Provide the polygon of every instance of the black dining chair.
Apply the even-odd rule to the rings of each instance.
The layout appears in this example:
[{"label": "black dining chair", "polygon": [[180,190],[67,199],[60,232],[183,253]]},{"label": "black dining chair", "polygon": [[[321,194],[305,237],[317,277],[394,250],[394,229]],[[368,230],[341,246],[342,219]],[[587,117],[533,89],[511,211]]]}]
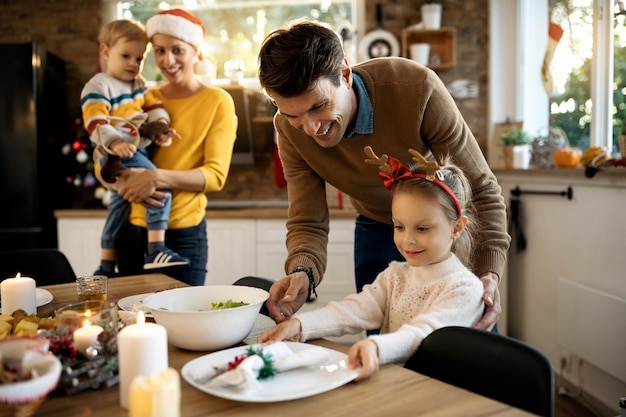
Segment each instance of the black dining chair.
[{"label": "black dining chair", "polygon": [[452,326],[437,329],[425,338],[417,350],[404,365],[406,368],[521,409],[546,417],[553,417],[555,404],[554,391],[554,376],[552,366],[544,354],[527,344],[513,338],[473,328]]},{"label": "black dining chair", "polygon": [[18,272],[23,276],[28,276],[33,278],[36,282],[37,286],[42,286],[75,282],[76,280],[76,275],[71,265],[65,255],[59,250],[52,248],[39,248],[37,249],[28,249],[0,252],[0,280],[15,276]]},{"label": "black dining chair", "polygon": [[[259,288],[265,290],[269,292],[270,288],[276,281],[268,278],[259,277],[255,276],[248,276],[237,279],[233,284],[234,285],[246,286]],[[260,312],[262,314],[269,317],[269,311],[267,310],[266,303],[263,303]]]}]

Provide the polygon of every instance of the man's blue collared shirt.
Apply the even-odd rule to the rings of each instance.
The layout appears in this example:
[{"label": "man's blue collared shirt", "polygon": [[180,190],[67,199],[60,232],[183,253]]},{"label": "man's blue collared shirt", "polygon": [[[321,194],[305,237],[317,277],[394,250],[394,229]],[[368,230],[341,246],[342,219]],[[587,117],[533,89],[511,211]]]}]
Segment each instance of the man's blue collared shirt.
[{"label": "man's blue collared shirt", "polygon": [[355,134],[373,134],[373,110],[364,82],[360,76],[353,72],[353,88],[357,96],[358,103],[356,120],[352,129],[346,132],[345,137],[350,137]]}]

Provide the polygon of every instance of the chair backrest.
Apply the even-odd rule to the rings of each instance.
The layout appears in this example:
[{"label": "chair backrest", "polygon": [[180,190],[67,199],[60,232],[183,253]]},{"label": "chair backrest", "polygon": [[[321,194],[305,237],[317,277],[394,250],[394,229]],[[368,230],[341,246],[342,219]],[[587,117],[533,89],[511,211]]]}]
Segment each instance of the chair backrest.
[{"label": "chair backrest", "polygon": [[473,328],[452,326],[438,329],[426,337],[412,357],[405,363],[404,367],[428,376],[539,415],[549,417],[554,417],[554,378],[552,366],[543,353],[520,341],[509,337]]},{"label": "chair backrest", "polygon": [[18,272],[22,275],[32,277],[36,282],[37,286],[41,286],[74,282],[76,281],[76,276],[74,271],[65,255],[57,249],[51,248],[43,248],[39,249],[28,249],[0,252],[0,280],[15,276]]},{"label": "chair backrest", "polygon": [[[247,276],[238,279],[232,284],[235,285],[246,286],[260,288],[269,292],[270,287],[277,281],[267,278],[252,276]],[[269,317],[269,313],[267,309],[265,302],[261,308],[260,313]]]}]

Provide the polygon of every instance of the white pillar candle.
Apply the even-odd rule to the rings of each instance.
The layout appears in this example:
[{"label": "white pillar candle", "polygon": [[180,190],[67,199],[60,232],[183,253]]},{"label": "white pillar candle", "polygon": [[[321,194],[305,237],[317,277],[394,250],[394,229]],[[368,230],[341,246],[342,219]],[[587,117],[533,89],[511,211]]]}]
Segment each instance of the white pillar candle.
[{"label": "white pillar candle", "polygon": [[90,320],[86,320],[83,327],[76,329],[73,334],[74,345],[79,352],[86,354],[87,350],[90,346],[95,346],[99,347],[98,339],[98,335],[103,332],[103,327],[96,325],[91,325],[89,321]]},{"label": "white pillar candle", "polygon": [[21,277],[18,273],[15,278],[7,278],[0,283],[0,291],[2,298],[2,314],[11,315],[15,311],[19,309],[23,309],[29,314],[37,314],[36,297],[36,285],[35,280],[29,277]]},{"label": "white pillar candle", "polygon": [[119,333],[117,337],[119,361],[120,391],[120,404],[122,408],[128,409],[129,391],[133,378],[138,375],[150,376],[155,373],[168,369],[168,358],[167,333],[164,327],[155,323],[145,323],[144,313],[140,311],[137,317],[137,323],[123,328]]},{"label": "white pillar candle", "polygon": [[165,371],[156,373],[149,377],[139,375],[134,378],[131,384],[129,398],[129,417],[180,417],[180,378],[177,371],[173,368],[169,368]]}]

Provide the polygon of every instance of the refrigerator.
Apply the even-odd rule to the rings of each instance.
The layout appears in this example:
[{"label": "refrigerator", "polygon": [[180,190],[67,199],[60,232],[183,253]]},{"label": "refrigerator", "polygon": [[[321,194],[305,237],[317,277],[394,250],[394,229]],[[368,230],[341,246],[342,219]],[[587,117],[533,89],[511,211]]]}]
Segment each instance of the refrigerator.
[{"label": "refrigerator", "polygon": [[58,57],[45,51],[42,46],[35,43],[0,44],[0,54],[3,58],[0,67],[0,196],[0,251],[28,248],[57,247],[57,237],[54,210],[71,207],[71,184],[67,183],[62,147],[68,140],[69,130],[65,63]]}]

